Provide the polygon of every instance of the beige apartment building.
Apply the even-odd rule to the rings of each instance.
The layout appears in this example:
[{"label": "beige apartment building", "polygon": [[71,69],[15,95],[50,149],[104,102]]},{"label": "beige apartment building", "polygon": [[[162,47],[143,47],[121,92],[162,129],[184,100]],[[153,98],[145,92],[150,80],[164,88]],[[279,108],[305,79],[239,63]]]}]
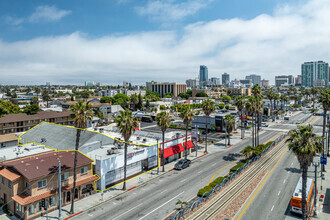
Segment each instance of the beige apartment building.
[{"label": "beige apartment building", "polygon": [[0,163],[0,203],[7,203],[8,210],[21,219],[32,219],[41,216],[47,212],[42,206],[41,200],[45,198],[45,204],[48,209],[48,212],[58,208],[58,203],[59,199],[58,190],[59,186],[58,181],[58,161],[61,160],[61,175],[62,205],[70,204],[73,195],[76,200],[78,200],[94,193],[95,189],[94,181],[98,179],[98,176],[93,175],[91,165],[93,161],[82,153],[78,152],[76,190],[72,196],[73,180],[73,172],[75,151],[61,151],[57,152],[51,151],[52,152],[43,153],[18,159],[7,161]]},{"label": "beige apartment building", "polygon": [[36,114],[32,115],[28,115],[24,113],[3,115],[5,116],[0,118],[0,135],[5,134],[20,132],[23,132],[28,130],[40,123],[44,121],[64,125],[73,125],[74,121],[72,120],[74,119],[69,116],[73,113],[72,112],[71,110],[63,110],[62,112],[50,111],[41,111]]}]

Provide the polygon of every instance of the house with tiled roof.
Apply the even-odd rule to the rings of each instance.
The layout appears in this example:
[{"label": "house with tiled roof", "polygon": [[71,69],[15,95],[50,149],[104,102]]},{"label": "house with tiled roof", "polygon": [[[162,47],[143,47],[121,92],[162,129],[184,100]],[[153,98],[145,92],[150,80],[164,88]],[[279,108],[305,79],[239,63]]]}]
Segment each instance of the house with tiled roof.
[{"label": "house with tiled roof", "polygon": [[7,204],[8,210],[21,219],[32,219],[43,215],[46,211],[41,202],[44,198],[46,207],[50,211],[58,208],[59,195],[58,194],[59,184],[58,165],[61,161],[61,175],[62,205],[66,205],[70,203],[72,198],[78,200],[94,193],[95,191],[94,181],[99,178],[92,173],[91,163],[94,161],[78,151],[77,160],[77,179],[75,192],[72,194],[73,183],[74,161],[75,151],[60,151],[56,152],[52,151],[35,155],[7,161],[0,163],[0,203]]}]

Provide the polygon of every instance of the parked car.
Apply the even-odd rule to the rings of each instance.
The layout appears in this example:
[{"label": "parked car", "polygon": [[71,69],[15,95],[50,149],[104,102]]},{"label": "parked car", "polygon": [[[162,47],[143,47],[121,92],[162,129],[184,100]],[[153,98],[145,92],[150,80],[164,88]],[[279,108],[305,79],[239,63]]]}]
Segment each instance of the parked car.
[{"label": "parked car", "polygon": [[179,160],[175,165],[174,168],[176,170],[181,170],[186,168],[190,166],[191,161],[187,159],[183,159]]},{"label": "parked car", "polygon": [[269,125],[267,123],[263,122],[261,123],[261,127],[268,127]]},{"label": "parked car", "polygon": [[298,120],[297,122],[296,120],[296,124],[300,124],[302,122]]}]

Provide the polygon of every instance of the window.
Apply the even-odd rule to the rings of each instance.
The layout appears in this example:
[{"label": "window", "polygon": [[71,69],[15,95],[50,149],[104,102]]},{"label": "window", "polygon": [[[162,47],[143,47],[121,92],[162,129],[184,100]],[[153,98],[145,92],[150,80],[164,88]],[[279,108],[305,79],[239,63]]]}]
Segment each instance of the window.
[{"label": "window", "polygon": [[43,188],[47,186],[47,180],[42,180],[38,182],[38,188]]},{"label": "window", "polygon": [[29,210],[29,215],[33,215],[34,213],[34,205],[30,205]]},{"label": "window", "polygon": [[67,172],[62,174],[61,175],[61,181],[63,181],[67,180],[69,176],[69,172]]},{"label": "window", "polygon": [[26,189],[29,189],[29,183],[27,181],[25,185]]},{"label": "window", "polygon": [[2,184],[5,184],[5,179],[2,175],[1,180]]},{"label": "window", "polygon": [[86,174],[87,174],[88,167],[85,167],[81,168],[81,175]]},{"label": "window", "polygon": [[50,207],[52,207],[56,205],[56,198],[57,197],[53,196],[49,198],[49,203]]},{"label": "window", "polygon": [[42,207],[41,206],[41,202],[38,202],[36,205],[36,213],[40,212]]},{"label": "window", "polygon": [[11,190],[12,186],[12,182],[8,180],[8,186]]}]

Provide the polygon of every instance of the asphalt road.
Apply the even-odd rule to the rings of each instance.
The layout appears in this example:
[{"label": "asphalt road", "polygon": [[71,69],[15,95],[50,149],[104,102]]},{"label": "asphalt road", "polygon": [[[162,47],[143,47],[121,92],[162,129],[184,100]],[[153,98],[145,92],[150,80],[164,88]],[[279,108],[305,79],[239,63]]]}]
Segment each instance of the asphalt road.
[{"label": "asphalt road", "polygon": [[[291,213],[290,210],[290,200],[296,186],[301,175],[300,167],[298,162],[295,156],[291,151],[287,151],[272,173],[246,210],[244,214],[241,219],[254,220],[266,220],[297,219],[301,219],[301,217]],[[318,117],[313,116],[310,122],[315,122],[316,125],[322,121],[322,117],[316,116]],[[314,179],[314,167],[311,166],[308,172],[308,176]],[[301,116],[297,116],[296,120],[300,120],[299,117]],[[319,160],[318,158],[315,160]]]},{"label": "asphalt road", "polygon": [[[246,140],[237,144],[230,148],[223,148],[223,151],[210,154],[192,162],[190,167],[181,171],[173,171],[166,174],[147,183],[147,185],[140,187],[124,194],[106,203],[89,213],[87,212],[79,215],[79,219],[110,219],[114,220],[119,219],[162,219],[171,213],[175,209],[177,200],[187,201],[196,196],[198,190],[206,185],[215,173],[219,170],[241,157],[240,151],[252,141],[248,137]],[[260,137],[260,143],[266,142],[281,132],[278,131],[265,131]],[[228,171],[235,163],[231,166],[229,166],[217,174],[221,176],[225,175]]]}]

